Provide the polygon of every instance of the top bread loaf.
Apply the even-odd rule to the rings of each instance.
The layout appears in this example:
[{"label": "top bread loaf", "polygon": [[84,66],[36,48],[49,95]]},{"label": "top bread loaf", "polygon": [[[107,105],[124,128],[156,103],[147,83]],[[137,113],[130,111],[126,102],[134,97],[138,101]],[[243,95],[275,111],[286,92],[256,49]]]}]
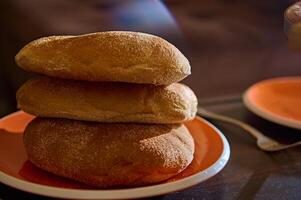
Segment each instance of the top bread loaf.
[{"label": "top bread loaf", "polygon": [[81,80],[94,81],[111,81],[165,85],[180,81],[190,74],[190,66],[188,61],[184,55],[173,45],[159,37],[143,33],[115,31],[105,32],[95,33],[77,36],[54,36],[41,38],[30,43],[21,49],[21,50],[16,56],[16,61],[19,66],[26,70],[46,75],[60,78]]}]

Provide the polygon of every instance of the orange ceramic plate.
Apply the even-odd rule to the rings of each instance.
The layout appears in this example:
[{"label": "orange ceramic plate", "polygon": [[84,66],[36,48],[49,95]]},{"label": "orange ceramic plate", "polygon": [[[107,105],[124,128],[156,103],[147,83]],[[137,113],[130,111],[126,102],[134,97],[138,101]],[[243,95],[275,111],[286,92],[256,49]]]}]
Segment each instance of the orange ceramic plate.
[{"label": "orange ceramic plate", "polygon": [[247,108],[259,116],[263,118],[282,125],[294,128],[301,129],[301,77],[285,77],[281,78],[276,78],[262,81],[252,86],[247,90],[243,96],[244,102]]},{"label": "orange ceramic plate", "polygon": [[190,131],[195,141],[195,156],[193,161],[189,167],[177,176],[162,183],[150,186],[131,188],[105,189],[100,189],[92,187],[67,179],[54,175],[39,169],[29,162],[23,147],[22,139],[24,128],[34,117],[21,111],[19,111],[8,116],[0,120],[0,182],[19,189],[25,191],[37,194],[54,197],[75,199],[123,199],[147,197],[164,194],[175,191],[181,190],[206,180],[219,172],[226,164],[229,158],[230,152],[229,144],[221,132],[208,122],[198,117],[192,121],[185,124]]}]

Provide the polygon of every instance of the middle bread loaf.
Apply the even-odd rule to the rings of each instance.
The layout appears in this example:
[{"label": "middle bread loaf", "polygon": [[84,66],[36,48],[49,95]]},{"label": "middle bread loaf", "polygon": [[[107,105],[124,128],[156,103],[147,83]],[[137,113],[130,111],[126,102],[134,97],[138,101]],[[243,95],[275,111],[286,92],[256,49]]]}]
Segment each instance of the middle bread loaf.
[{"label": "middle bread loaf", "polygon": [[168,86],[158,86],[142,84],[98,82],[77,81],[43,77],[28,81],[20,88],[17,94],[18,107],[28,113],[41,117],[48,117],[63,118],[87,121],[106,122],[125,122],[148,123],[178,123],[193,119],[195,116],[197,108],[197,99],[191,88],[179,83],[174,83]]}]

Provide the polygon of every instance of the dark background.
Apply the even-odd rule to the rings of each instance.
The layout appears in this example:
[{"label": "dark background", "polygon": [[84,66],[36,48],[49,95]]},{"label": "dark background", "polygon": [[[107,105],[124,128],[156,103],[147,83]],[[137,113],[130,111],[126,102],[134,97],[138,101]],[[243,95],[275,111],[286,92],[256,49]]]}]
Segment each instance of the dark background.
[{"label": "dark background", "polygon": [[[0,0],[0,113],[0,117],[16,110],[15,93],[22,83],[34,75],[23,71],[14,64],[14,56],[22,46],[35,39],[43,36],[65,34],[79,34],[98,31],[111,30],[133,30],[151,33],[159,35],[175,44],[190,60],[193,74],[184,80],[195,92],[199,99],[200,105],[210,110],[242,120],[255,127],[266,135],[282,142],[292,142],[301,140],[300,131],[277,125],[262,119],[249,112],[240,101],[240,97],[243,91],[252,84],[260,80],[280,76],[294,76],[301,75],[301,54],[294,52],[288,48],[287,39],[283,31],[283,11],[295,1],[283,0],[170,0],[163,1],[149,0],[44,0]],[[211,121],[224,133],[230,144],[231,154],[229,162],[220,173],[206,181],[186,190],[154,198],[159,200],[192,199],[261,199],[265,200],[284,199],[301,199],[301,172],[300,147],[272,153],[262,151],[257,148],[255,140],[246,132],[235,126],[215,121]],[[0,199],[51,199],[23,192],[4,185],[0,183]]]},{"label": "dark background", "polygon": [[261,1],[247,0],[242,1],[234,0],[204,0],[200,1],[186,0],[168,0],[164,1],[148,0],[127,0],[123,1],[105,0],[90,0],[86,1],[76,0],[0,0],[0,17],[1,22],[0,37],[0,117],[16,110],[15,93],[22,83],[32,75],[18,68],[14,62],[14,57],[21,47],[33,40],[44,36],[64,34],[79,34],[99,31],[114,30],[133,30],[147,32],[159,35],[175,44],[190,60],[193,74],[184,80],[196,93],[201,102],[221,97],[226,98],[238,97],[250,85],[260,80],[278,76],[301,75],[301,55],[288,49],[287,40],[283,32],[283,11],[294,1],[282,0],[278,1],[270,0]]}]

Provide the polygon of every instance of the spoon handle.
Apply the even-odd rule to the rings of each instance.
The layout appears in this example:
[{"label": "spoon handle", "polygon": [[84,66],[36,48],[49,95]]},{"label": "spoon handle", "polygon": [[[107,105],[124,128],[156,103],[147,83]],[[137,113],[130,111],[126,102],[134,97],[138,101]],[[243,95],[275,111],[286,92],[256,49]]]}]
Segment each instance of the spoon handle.
[{"label": "spoon handle", "polygon": [[225,122],[236,125],[243,129],[252,135],[253,137],[257,139],[262,138],[267,138],[263,134],[253,127],[243,122],[236,119],[218,114],[208,111],[202,108],[198,107],[198,109],[197,114],[203,117],[208,118]]}]

